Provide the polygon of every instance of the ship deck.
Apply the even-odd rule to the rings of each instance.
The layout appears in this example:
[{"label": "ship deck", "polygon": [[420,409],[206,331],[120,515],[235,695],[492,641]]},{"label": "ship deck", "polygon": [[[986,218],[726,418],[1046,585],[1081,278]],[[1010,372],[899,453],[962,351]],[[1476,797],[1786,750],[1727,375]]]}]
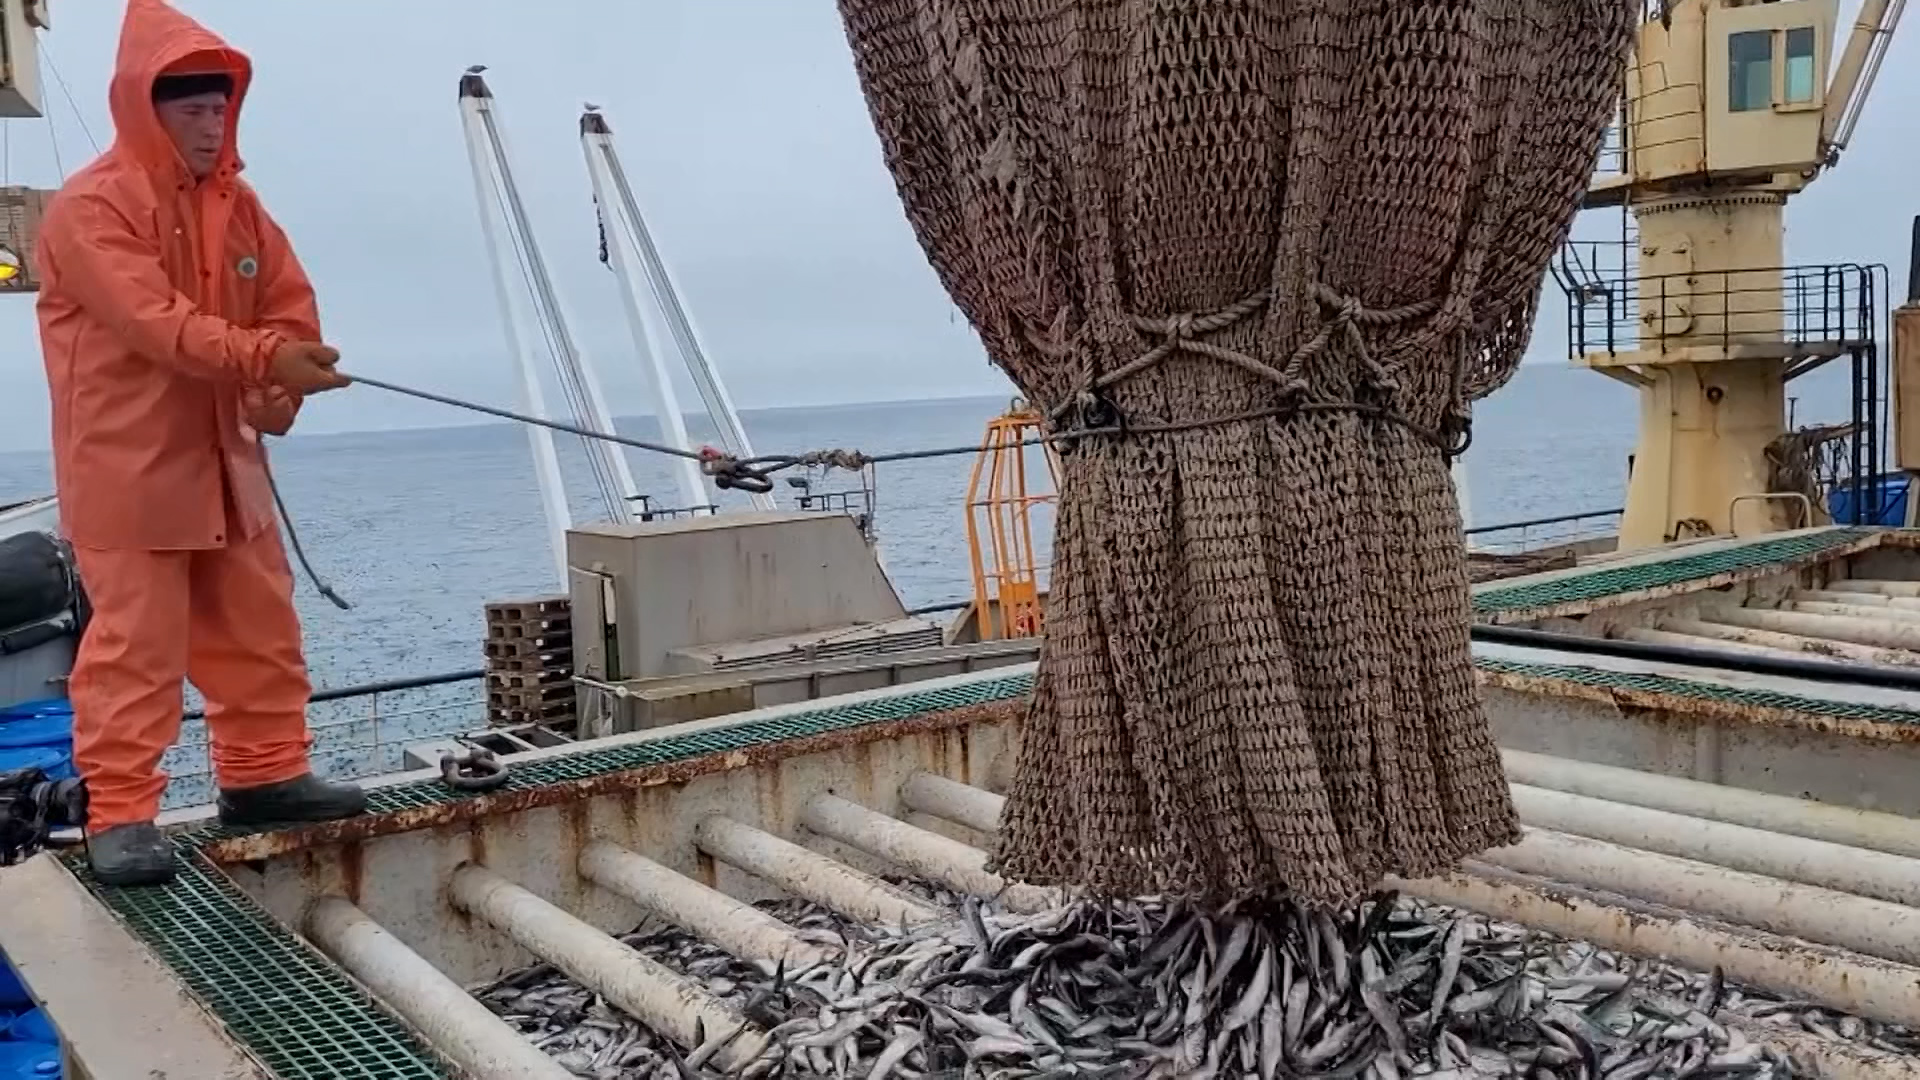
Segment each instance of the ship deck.
[{"label": "ship deck", "polygon": [[[368,817],[321,826],[264,832],[228,831],[198,812],[175,814],[169,824],[189,868],[173,886],[143,891],[100,888],[77,856],[43,857],[0,876],[0,901],[44,914],[0,924],[0,946],[22,966],[72,1046],[142,1045],[143,1060],[169,1063],[172,1075],[301,1078],[449,1078],[463,1075],[433,1043],[305,937],[304,912],[317,896],[342,896],[466,987],[538,959],[494,925],[446,900],[448,884],[466,865],[482,865],[610,935],[633,923],[634,906],[582,882],[576,866],[586,848],[606,839],[727,896],[768,896],[768,868],[744,869],[695,840],[698,822],[720,814],[769,839],[817,833],[825,794],[878,836],[916,825],[978,843],[981,833],[935,823],[901,791],[923,774],[985,794],[1005,789],[1032,664],[739,714],[512,756],[507,785],[484,795],[452,790],[429,771],[391,776],[373,784]],[[1920,701],[1908,692],[1476,642],[1475,659],[1502,747],[1920,816],[1908,778],[1920,760]],[[1779,583],[1817,584],[1849,567],[1897,577],[1913,556],[1915,537],[1875,529],[1827,529],[1763,538],[1698,544],[1476,587],[1473,607],[1482,622],[1553,626],[1701,595]],[[850,865],[866,865],[852,831],[824,849]],[[109,1050],[95,1049],[88,1076],[116,1076]],[[101,987],[133,1000],[109,1016]],[[94,901],[51,904],[54,892]],[[1875,959],[1875,972],[1913,970]]]}]

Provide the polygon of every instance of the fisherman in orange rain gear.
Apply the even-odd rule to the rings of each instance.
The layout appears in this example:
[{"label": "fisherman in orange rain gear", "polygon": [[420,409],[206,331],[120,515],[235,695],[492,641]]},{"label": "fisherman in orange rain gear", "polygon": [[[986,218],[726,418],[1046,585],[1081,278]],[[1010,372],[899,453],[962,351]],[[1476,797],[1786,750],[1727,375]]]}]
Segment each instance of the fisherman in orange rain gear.
[{"label": "fisherman in orange rain gear", "polygon": [[96,877],[110,885],[161,884],[175,874],[173,850],[154,823],[167,780],[159,765],[182,725],[184,679],[204,694],[222,822],[239,825],[338,819],[363,812],[366,798],[357,786],[320,780],[310,772],[305,711],[311,697],[289,568],[277,525],[260,433],[285,434],[306,395],[346,385],[336,351],[322,344],[314,293],[285,236],[241,178],[234,133],[252,73],[249,59],[161,0],[129,0],[109,95],[117,141],[63,186],[46,211],[38,251],[43,281],[37,313],[51,393],[54,459],[62,522],[94,610],[70,679],[76,762],[89,790],[88,853]]}]

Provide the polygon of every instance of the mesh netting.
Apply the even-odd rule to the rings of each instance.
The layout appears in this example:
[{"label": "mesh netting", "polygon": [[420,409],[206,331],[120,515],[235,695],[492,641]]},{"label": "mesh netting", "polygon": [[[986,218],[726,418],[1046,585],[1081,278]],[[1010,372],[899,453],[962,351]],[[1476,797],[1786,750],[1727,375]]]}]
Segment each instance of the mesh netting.
[{"label": "mesh netting", "polygon": [[1386,873],[1428,875],[1518,832],[1471,674],[1464,550],[1447,460],[1465,444],[1469,402],[1505,382],[1522,356],[1548,260],[1567,234],[1616,96],[1634,15],[1621,0],[840,0],[863,87],[908,216],[935,269],[989,351],[1066,441],[1045,650],[995,864],[1009,877],[1115,894],[1291,892],[1315,903],[1351,902]]}]

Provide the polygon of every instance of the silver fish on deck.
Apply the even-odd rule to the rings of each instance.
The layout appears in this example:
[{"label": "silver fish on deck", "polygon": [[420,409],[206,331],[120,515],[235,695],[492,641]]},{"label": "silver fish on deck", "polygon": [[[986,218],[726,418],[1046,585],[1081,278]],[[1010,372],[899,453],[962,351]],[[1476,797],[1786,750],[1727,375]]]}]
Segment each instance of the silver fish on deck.
[{"label": "silver fish on deck", "polygon": [[[1722,1023],[1730,1016],[1905,1054],[1920,1052],[1916,1033],[1727,985],[1721,977],[1633,959],[1477,916],[1384,895],[1348,914],[1310,912],[1284,902],[1245,902],[1214,913],[1166,901],[1084,902],[1034,915],[1018,915],[917,882],[898,884],[957,912],[956,919],[919,929],[865,925],[795,900],[758,905],[836,956],[809,969],[792,971],[743,962],[675,928],[648,928],[623,939],[642,954],[699,980],[769,1037],[763,1054],[735,1075],[746,1078],[847,1077],[869,1080],[1024,1080],[1046,1076],[1125,1080],[1401,1080],[1405,1078],[1564,1077],[1570,1080],[1639,1080],[1706,1075],[1780,1080],[1801,1075],[1786,1057]],[[547,967],[504,978],[476,995],[577,1077],[689,1080],[721,1076],[710,1063],[722,1032],[702,1048],[676,1047]]]}]

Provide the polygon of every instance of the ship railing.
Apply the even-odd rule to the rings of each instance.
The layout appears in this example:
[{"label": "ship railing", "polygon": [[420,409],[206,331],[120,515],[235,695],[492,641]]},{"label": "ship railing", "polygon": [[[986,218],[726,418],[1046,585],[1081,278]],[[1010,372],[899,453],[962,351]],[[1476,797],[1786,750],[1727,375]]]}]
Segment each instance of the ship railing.
[{"label": "ship railing", "polygon": [[1617,536],[1623,508],[1614,508],[1530,519],[1465,529],[1469,550],[1498,554],[1522,554],[1569,545],[1580,545],[1602,542]]},{"label": "ship railing", "polygon": [[1563,275],[1568,315],[1568,353],[1571,358],[1708,346],[1729,350],[1750,346],[1774,350],[1790,362],[1790,379],[1849,352],[1871,352],[1883,335],[1889,289],[1886,265],[1838,263],[1720,270],[1698,269],[1662,274],[1573,275],[1572,287]]},{"label": "ship railing", "polygon": [[[313,692],[308,724],[314,740],[311,752],[318,772],[336,778],[359,778],[402,769],[406,745],[487,726],[482,669],[474,669],[402,679],[386,680]],[[168,807],[198,805],[212,801],[214,794],[211,755],[203,711],[188,712],[182,738],[168,752],[164,763],[171,779],[166,800]]]}]

